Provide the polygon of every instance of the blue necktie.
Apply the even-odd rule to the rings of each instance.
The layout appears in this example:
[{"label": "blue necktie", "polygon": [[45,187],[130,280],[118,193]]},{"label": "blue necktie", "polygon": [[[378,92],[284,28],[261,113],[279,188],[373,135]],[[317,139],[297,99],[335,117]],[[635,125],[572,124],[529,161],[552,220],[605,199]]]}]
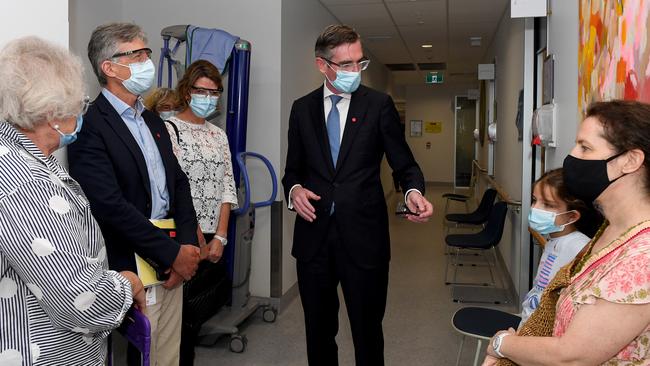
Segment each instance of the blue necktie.
[{"label": "blue necktie", "polygon": [[327,128],[331,152],[332,160],[334,167],[336,167],[340,146],[340,119],[339,112],[336,106],[337,104],[343,97],[336,95],[332,94],[330,97],[332,105],[330,112],[327,118]]}]

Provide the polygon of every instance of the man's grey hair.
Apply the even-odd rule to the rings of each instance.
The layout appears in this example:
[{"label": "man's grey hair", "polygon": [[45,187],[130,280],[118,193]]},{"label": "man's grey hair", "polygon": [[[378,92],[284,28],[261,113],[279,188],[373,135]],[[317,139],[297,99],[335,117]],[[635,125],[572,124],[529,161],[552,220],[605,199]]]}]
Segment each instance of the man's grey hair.
[{"label": "man's grey hair", "polygon": [[67,49],[37,37],[31,36],[10,41],[0,52],[0,119],[26,130],[32,130],[43,122],[57,121],[79,115],[82,111],[85,94],[83,80],[83,67],[80,59],[70,53]]},{"label": "man's grey hair", "polygon": [[137,25],[132,23],[107,23],[96,28],[92,34],[88,46],[88,57],[92,66],[93,70],[96,75],[100,85],[104,86],[107,82],[106,76],[101,69],[101,64],[105,61],[111,59],[112,55],[118,53],[120,43],[126,43],[139,39],[146,43],[148,42],[145,34],[141,28]]}]

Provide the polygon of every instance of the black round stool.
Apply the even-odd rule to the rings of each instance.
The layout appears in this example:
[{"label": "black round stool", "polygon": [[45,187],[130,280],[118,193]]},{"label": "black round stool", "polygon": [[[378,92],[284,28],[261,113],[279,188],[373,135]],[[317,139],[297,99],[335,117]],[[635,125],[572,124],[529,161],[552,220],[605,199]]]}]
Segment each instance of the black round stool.
[{"label": "black round stool", "polygon": [[517,328],[521,320],[520,316],[498,310],[478,307],[465,307],[456,311],[452,318],[452,327],[463,336],[461,342],[457,358],[456,366],[460,365],[459,364],[466,335],[477,339],[477,346],[474,361],[474,366],[478,365],[478,360],[482,347],[482,341],[485,340],[489,341],[496,332],[510,328],[518,329]]}]

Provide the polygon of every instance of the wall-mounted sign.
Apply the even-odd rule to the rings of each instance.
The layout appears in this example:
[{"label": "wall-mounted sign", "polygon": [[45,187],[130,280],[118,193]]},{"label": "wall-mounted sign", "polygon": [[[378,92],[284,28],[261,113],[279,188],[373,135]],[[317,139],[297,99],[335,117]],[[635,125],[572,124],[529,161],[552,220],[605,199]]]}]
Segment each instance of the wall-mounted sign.
[{"label": "wall-mounted sign", "polygon": [[494,80],[495,76],[495,64],[491,63],[493,64],[478,64],[478,80]]},{"label": "wall-mounted sign", "polygon": [[444,79],[443,72],[441,71],[431,71],[433,72],[428,72],[426,75],[425,83],[430,84],[439,84],[443,83]]},{"label": "wall-mounted sign", "polygon": [[410,123],[410,136],[413,137],[418,137],[422,136],[422,120],[411,120]]},{"label": "wall-mounted sign", "polygon": [[543,17],[547,16],[547,0],[511,0],[511,18],[534,17]]},{"label": "wall-mounted sign", "polygon": [[442,122],[433,122],[427,121],[425,124],[425,132],[428,133],[432,133],[437,134],[441,133],[442,129]]}]

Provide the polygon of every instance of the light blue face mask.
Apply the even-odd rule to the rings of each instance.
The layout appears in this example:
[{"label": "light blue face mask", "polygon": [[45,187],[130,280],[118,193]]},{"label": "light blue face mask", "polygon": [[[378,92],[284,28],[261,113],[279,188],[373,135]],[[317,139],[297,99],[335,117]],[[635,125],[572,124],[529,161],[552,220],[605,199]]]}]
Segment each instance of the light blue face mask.
[{"label": "light blue face mask", "polygon": [[215,96],[206,96],[198,94],[191,94],[190,108],[195,115],[201,118],[206,118],[215,112],[217,103],[219,98]]},{"label": "light blue face mask", "polygon": [[543,235],[559,232],[563,231],[566,226],[574,222],[570,222],[562,225],[556,225],[555,222],[557,216],[572,212],[570,211],[559,213],[543,210],[535,208],[531,208],[528,219],[530,227],[534,230]]},{"label": "light blue face mask", "polygon": [[163,121],[168,120],[175,116],[176,115],[176,111],[162,111],[158,113],[160,117]]},{"label": "light blue face mask", "polygon": [[58,124],[53,126],[53,130],[54,129],[60,134],[59,149],[71,144],[77,140],[77,133],[81,130],[83,123],[83,115],[80,114],[77,118],[75,130],[69,134],[64,134],[60,129]]},{"label": "light blue face mask", "polygon": [[155,67],[151,59],[149,59],[143,62],[134,63],[127,65],[116,63],[118,65],[130,68],[131,76],[127,79],[122,81],[122,83],[127,90],[131,93],[138,96],[143,94],[150,89],[153,84],[155,75]]},{"label": "light blue face mask", "polygon": [[338,70],[336,73],[336,79],[332,81],[328,79],[330,82],[338,91],[346,93],[351,93],[357,90],[360,84],[361,78],[361,72],[354,72]]}]

